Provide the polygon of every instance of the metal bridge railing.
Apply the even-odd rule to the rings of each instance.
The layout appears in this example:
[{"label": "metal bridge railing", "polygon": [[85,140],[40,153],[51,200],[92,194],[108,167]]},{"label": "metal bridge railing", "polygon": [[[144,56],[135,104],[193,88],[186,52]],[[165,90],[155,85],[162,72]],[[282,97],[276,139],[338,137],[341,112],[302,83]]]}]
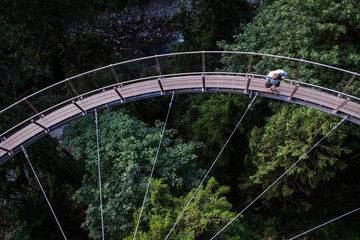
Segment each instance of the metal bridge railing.
[{"label": "metal bridge railing", "polygon": [[[164,54],[134,59],[102,67],[70,77],[27,96],[0,111],[0,115],[3,121],[0,126],[0,139],[5,138],[23,126],[69,103],[86,97],[96,93],[138,82],[154,79],[163,79],[174,76],[195,75],[207,75],[216,74],[250,76],[254,76],[260,78],[264,78],[268,71],[283,67],[282,62],[286,61],[290,67],[285,70],[289,73],[293,73],[293,79],[285,79],[291,83],[314,88],[321,91],[325,91],[340,97],[347,97],[354,101],[359,101],[360,98],[346,93],[356,78],[360,74],[358,73],[335,67],[310,61],[288,57],[267,54],[247,52],[217,51],[196,51],[194,52],[185,52]],[[342,90],[335,90],[310,83],[307,78],[301,77],[301,71],[304,64],[308,64],[319,67],[324,68],[324,71],[334,71],[344,74],[349,75],[349,79]],[[229,70],[228,61],[235,63],[239,63],[237,67],[241,72],[227,71],[222,73],[223,69]],[[277,66],[270,69],[270,67],[260,67],[256,65],[256,57],[267,64]]]}]

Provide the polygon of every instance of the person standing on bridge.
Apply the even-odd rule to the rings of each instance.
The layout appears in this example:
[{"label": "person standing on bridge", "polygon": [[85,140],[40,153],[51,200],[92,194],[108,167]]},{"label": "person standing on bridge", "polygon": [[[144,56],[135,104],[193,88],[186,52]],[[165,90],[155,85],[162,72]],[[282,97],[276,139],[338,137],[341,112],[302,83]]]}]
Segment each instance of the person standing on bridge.
[{"label": "person standing on bridge", "polygon": [[268,74],[266,78],[267,80],[265,84],[265,87],[268,88],[269,92],[278,92],[280,91],[276,88],[280,86],[280,80],[283,80],[287,74],[284,70],[278,69],[279,70],[272,71]]}]

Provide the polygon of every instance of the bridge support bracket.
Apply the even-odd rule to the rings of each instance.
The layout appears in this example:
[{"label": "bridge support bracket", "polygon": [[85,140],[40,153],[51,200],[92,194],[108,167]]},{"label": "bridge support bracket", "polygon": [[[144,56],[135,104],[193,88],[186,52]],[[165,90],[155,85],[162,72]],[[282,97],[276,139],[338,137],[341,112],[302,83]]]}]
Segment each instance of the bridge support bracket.
[{"label": "bridge support bracket", "polygon": [[50,131],[50,130],[41,124],[37,122],[33,119],[31,119],[31,122],[35,124],[45,130],[45,133],[49,133]]},{"label": "bridge support bracket", "polygon": [[345,106],[345,104],[347,104],[350,100],[349,96],[345,101],[340,104],[340,106],[339,106],[335,109],[334,109],[332,113],[334,114],[338,114],[337,113],[341,108]]},{"label": "bridge support bracket", "polygon": [[205,78],[205,74],[203,74],[202,77],[202,91],[205,92],[206,91]]},{"label": "bridge support bracket", "polygon": [[80,107],[81,106],[74,101],[71,102],[77,107],[77,108],[81,110],[83,116],[87,114],[87,113],[84,109]]},{"label": "bridge support bracket", "polygon": [[301,85],[297,84],[288,98],[288,101],[291,101],[294,95],[300,86]]},{"label": "bridge support bracket", "polygon": [[250,84],[251,80],[251,76],[247,76],[247,80],[246,89],[244,91],[245,95],[246,93],[247,95],[248,91]]},{"label": "bridge support bracket", "polygon": [[125,100],[121,94],[120,94],[119,90],[115,87],[114,86],[114,90],[120,98],[122,103],[126,102],[125,101]]},{"label": "bridge support bracket", "polygon": [[11,155],[13,152],[13,151],[2,147],[0,147],[0,149],[7,152],[9,154],[7,155]]},{"label": "bridge support bracket", "polygon": [[164,90],[160,79],[157,80],[161,91],[161,95],[162,95],[166,92]]}]

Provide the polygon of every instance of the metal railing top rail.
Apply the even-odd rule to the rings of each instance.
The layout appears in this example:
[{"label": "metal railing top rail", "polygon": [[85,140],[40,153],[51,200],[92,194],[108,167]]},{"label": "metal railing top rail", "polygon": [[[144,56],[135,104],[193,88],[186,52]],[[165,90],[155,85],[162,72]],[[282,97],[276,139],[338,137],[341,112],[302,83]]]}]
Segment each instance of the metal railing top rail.
[{"label": "metal railing top rail", "polygon": [[328,68],[352,74],[359,76],[360,76],[360,73],[354,72],[344,69],[316,62],[306,60],[302,59],[295,58],[282,56],[277,55],[258,53],[250,52],[246,52],[228,51],[208,51],[206,52],[217,53],[235,54],[254,55],[271,57],[284,59],[296,61],[301,61],[305,63],[314,64],[312,65],[317,65]]},{"label": "metal railing top rail", "polygon": [[0,110],[0,114],[1,114],[15,106],[34,96],[35,96],[45,91],[55,87],[61,84],[80,77],[102,70],[107,69],[112,67],[126,64],[134,62],[139,62],[145,60],[157,58],[161,57],[165,57],[181,55],[200,54],[228,54],[251,55],[255,55],[262,56],[271,57],[290,60],[307,63],[324,67],[344,72],[358,76],[360,76],[360,74],[355,72],[350,71],[336,67],[324,64],[297,58],[288,57],[276,55],[260,53],[251,52],[229,51],[194,51],[190,52],[184,52],[170,53],[139,58],[128,60],[121,62],[105,66],[85,72],[65,79],[49,86],[21,99],[5,108]]},{"label": "metal railing top rail", "polygon": [[[159,76],[152,76],[148,77],[140,78],[118,83],[112,84],[104,87],[98,88],[71,98],[50,107],[22,121],[4,132],[0,134],[0,137],[2,137],[24,124],[32,120],[40,117],[46,113],[61,106],[83,97],[103,91],[107,89],[112,89],[120,85],[120,84],[125,85],[131,84],[135,83],[154,79],[158,79]],[[257,74],[253,74],[233,72],[187,72],[189,73],[184,73],[168,74],[162,75],[163,79],[161,79],[166,81],[166,78],[175,77],[188,76],[201,75],[203,74],[208,75],[212,75],[243,76],[250,76],[254,77],[265,78],[266,75]],[[342,95],[350,98],[355,99],[360,101],[360,98],[341,92],[335,90],[312,84],[298,81],[290,79],[285,79],[282,81],[286,81],[291,83],[295,83],[306,86],[310,87],[317,88],[330,92],[334,94],[342,94]]]},{"label": "metal railing top rail", "polygon": [[340,95],[346,96],[353,99],[360,100],[360,98],[349,94],[344,93],[339,91],[324,87],[308,83],[295,80],[288,79],[284,79],[283,81],[287,81],[300,84],[301,85],[307,85],[305,86],[321,89],[330,92],[335,93],[339,95],[342,94]]}]

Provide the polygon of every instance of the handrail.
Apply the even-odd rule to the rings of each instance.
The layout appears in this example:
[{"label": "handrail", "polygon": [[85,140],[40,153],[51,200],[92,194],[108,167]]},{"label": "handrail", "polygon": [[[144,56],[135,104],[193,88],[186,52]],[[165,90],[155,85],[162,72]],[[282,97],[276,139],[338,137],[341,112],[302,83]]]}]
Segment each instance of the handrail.
[{"label": "handrail", "polygon": [[[42,137],[46,134],[80,117],[97,109],[102,109],[121,104],[146,98],[169,94],[171,92],[179,93],[214,92],[248,94],[259,94],[264,97],[293,102],[297,104],[304,105],[341,117],[348,117],[348,120],[360,125],[360,102],[350,102],[350,96],[359,101],[360,99],[347,94],[345,95],[349,97],[345,100],[336,95],[338,91],[318,86],[289,79],[284,80],[290,83],[284,83],[284,90],[283,94],[269,94],[263,84],[265,76],[260,74],[254,74],[227,72],[189,72],[139,78],[120,83],[113,83],[82,94],[53,105],[17,124],[0,135],[2,139],[0,149],[3,154],[0,158],[0,165],[19,152],[19,144],[28,145]],[[298,95],[294,95],[300,85],[305,86]],[[318,100],[317,96],[320,96],[328,101]],[[209,84],[205,89],[204,77]],[[316,91],[316,87],[322,90],[323,91]],[[253,83],[249,88],[249,82]],[[297,83],[295,87],[292,83]],[[330,90],[330,94],[325,92]],[[203,82],[201,85],[201,78]]]},{"label": "handrail", "polygon": [[302,82],[295,80],[286,79],[283,81],[290,81],[288,82],[298,83],[298,84],[307,86],[321,89],[338,94],[343,94],[341,95],[345,96],[358,100],[360,100],[360,98],[344,93],[331,89],[324,87],[308,83]]},{"label": "handrail", "polygon": [[[93,90],[79,95],[68,99],[64,101],[50,107],[26,119],[14,126],[4,132],[0,134],[0,137],[2,137],[24,124],[33,120],[40,117],[46,113],[56,108],[83,97],[97,93],[103,91],[107,89],[112,89],[120,84],[119,83],[115,83],[110,85]],[[187,73],[168,74],[162,75],[162,79],[166,81],[166,78],[175,77],[187,76],[192,75],[192,76],[205,74],[206,75],[223,75],[230,76],[228,75],[243,76],[247,76],[247,73],[227,72],[189,72]],[[360,101],[360,98],[344,93],[335,90],[312,84],[298,81],[290,79],[285,79],[285,81],[292,83],[296,83],[300,85],[304,85],[310,87],[317,88],[336,94],[341,94],[347,97],[355,99]],[[156,80],[158,76],[152,76],[148,77],[140,78],[127,81],[120,83],[124,86],[130,84],[150,80],[152,79]],[[266,75],[256,74],[250,74],[250,76],[262,78],[266,78]]]},{"label": "handrail", "polygon": [[[249,66],[247,73],[231,72],[205,72],[204,67],[206,54],[222,54],[245,55],[250,56],[251,60],[255,56],[262,56],[297,61],[303,63],[308,63],[332,69],[350,74],[352,74],[351,80],[360,74],[350,71],[332,66],[301,59],[283,56],[269,54],[249,52],[231,51],[194,51],[192,52],[184,52],[170,53],[139,58],[124,61],[94,69],[65,79],[42,89],[25,97],[1,110],[0,111],[0,115],[3,114],[8,113],[12,114],[10,110],[14,107],[24,102],[26,102],[33,97],[66,83],[71,84],[70,81],[94,73],[109,69],[111,69],[113,74],[115,74],[116,81],[112,84],[105,86],[80,94],[76,93],[74,97],[71,96],[67,99],[59,103],[55,103],[51,107],[44,106],[46,110],[39,109],[39,112],[35,111],[36,113],[30,117],[26,118],[25,120],[19,119],[20,122],[4,131],[0,136],[2,138],[22,125],[26,124],[28,121],[35,120],[54,109],[55,109],[69,102],[77,100],[103,90],[118,86],[121,87],[134,83],[154,79],[163,80],[170,77],[192,75],[200,75],[204,76],[214,74],[229,75],[265,78],[266,76],[262,74],[254,73],[249,72]],[[199,71],[194,72],[161,74],[161,76],[154,71],[151,76],[144,77],[138,76],[136,79],[119,82],[114,67],[119,66],[127,66],[127,64],[136,63],[144,63],[148,68],[150,65],[150,69],[157,64],[160,58],[165,58],[175,56],[183,56],[186,55],[193,55],[202,57],[202,69],[199,63]],[[342,91],[342,92],[308,83],[290,79],[286,79],[284,80],[292,83],[292,84],[296,83],[300,85],[318,89],[339,95],[337,97],[346,97],[355,100],[360,101],[360,97],[353,96]],[[141,74],[146,72],[140,70],[137,74],[141,73]],[[141,62],[151,60],[154,62]],[[115,76],[113,75],[110,79],[110,80]],[[102,83],[98,81],[97,83]]]},{"label": "handrail", "polygon": [[1,110],[0,111],[0,115],[6,111],[21,103],[26,100],[39,94],[45,91],[55,87],[61,84],[80,77],[102,70],[117,66],[135,62],[138,62],[146,60],[153,59],[160,57],[165,57],[181,55],[204,54],[230,54],[249,55],[253,55],[271,57],[290,60],[297,61],[301,61],[307,63],[324,67],[351,74],[358,76],[360,76],[360,74],[355,72],[350,71],[336,67],[328,65],[307,60],[289,57],[276,55],[260,53],[249,52],[231,51],[193,51],[191,52],[184,52],[170,53],[164,54],[145,57],[128,60],[121,62],[105,66],[85,72],[65,79],[49,86],[19,100],[16,102]]},{"label": "handrail", "polygon": [[218,53],[235,54],[239,54],[250,55],[250,54],[254,55],[271,57],[284,59],[296,61],[300,61],[311,64],[333,69],[336,70],[348,73],[358,75],[356,76],[360,76],[360,73],[353,72],[345,69],[343,69],[329,65],[324,64],[306,60],[302,59],[295,58],[282,56],[276,55],[259,53],[249,52],[228,51],[207,51],[205,52],[214,53]]}]

